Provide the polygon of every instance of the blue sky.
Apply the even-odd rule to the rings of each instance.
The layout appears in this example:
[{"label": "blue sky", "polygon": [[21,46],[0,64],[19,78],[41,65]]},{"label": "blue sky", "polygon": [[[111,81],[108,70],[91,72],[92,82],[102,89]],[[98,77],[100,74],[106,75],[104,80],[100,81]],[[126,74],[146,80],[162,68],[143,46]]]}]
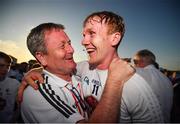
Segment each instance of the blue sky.
[{"label": "blue sky", "polygon": [[27,61],[33,58],[30,54],[26,46],[26,38],[30,30],[41,23],[48,22],[52,22],[64,24],[66,28],[66,31],[72,41],[75,51],[74,57],[77,62],[87,59],[87,55],[83,50],[83,48],[80,43],[82,37],[81,33],[82,29],[82,23],[85,17],[92,13],[92,12],[105,10],[112,11],[120,15],[124,18],[126,26],[126,30],[125,35],[121,44],[118,51],[121,57],[132,57],[135,53],[137,51],[141,49],[148,49],[155,53],[157,60],[161,67],[166,68],[172,70],[180,70],[180,4],[179,0],[0,0],[0,50],[12,55],[18,58],[18,62]]}]

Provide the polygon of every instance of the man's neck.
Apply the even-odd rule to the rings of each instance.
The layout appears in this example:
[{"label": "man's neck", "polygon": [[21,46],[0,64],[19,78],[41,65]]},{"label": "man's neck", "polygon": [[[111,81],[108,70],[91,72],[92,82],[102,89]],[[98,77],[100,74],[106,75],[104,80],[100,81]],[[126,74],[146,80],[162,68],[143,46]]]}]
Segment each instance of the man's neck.
[{"label": "man's neck", "polygon": [[66,81],[70,82],[71,80],[72,82],[72,77],[69,73],[69,75],[56,75],[59,77],[65,80]]},{"label": "man's neck", "polygon": [[111,63],[111,62],[113,59],[114,58],[118,57],[118,54],[116,53],[113,55],[108,57],[108,55],[106,58],[102,63],[98,64],[96,68],[100,70],[107,70],[109,66]]}]

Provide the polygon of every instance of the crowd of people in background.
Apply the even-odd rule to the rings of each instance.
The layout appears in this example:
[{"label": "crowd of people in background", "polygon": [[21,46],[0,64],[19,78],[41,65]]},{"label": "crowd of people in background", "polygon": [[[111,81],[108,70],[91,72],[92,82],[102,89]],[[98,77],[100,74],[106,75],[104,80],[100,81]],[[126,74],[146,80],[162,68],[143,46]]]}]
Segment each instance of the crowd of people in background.
[{"label": "crowd of people in background", "polygon": [[[166,76],[167,76],[174,86],[178,85],[176,84],[179,83],[180,83],[180,70],[171,70],[161,67],[160,68],[158,63],[155,63],[156,68],[157,68]],[[128,62],[134,64],[133,59],[129,58],[122,58],[123,60]]]},{"label": "crowd of people in background", "polygon": [[33,68],[38,67],[40,67],[37,61],[35,60],[30,60],[27,62],[17,63],[13,62],[13,60],[10,55],[8,55],[5,53],[1,51],[0,52],[0,123],[4,123],[11,122],[11,123],[16,122],[23,122],[20,112],[20,107],[17,103],[16,100],[18,89],[19,86],[25,73]]},{"label": "crowd of people in background", "polygon": [[32,59],[32,60],[27,61],[29,62],[14,63],[12,63],[10,70],[8,73],[8,77],[14,78],[15,79],[19,81],[20,82],[21,82],[23,77],[25,73],[34,68],[40,67],[40,65],[37,61]]},{"label": "crowd of people in background", "polygon": [[[21,82],[22,79],[25,73],[34,68],[37,68],[42,66],[36,61],[38,60],[32,59],[26,62],[16,63],[18,62],[12,62],[12,64],[9,72],[8,73],[8,77],[14,78]],[[178,84],[176,83],[180,83],[180,70],[169,70],[161,67],[157,68],[165,75],[166,75],[175,87]],[[130,58],[122,58],[123,60],[128,62],[134,64],[133,60]],[[156,64],[158,64],[157,62]]]}]

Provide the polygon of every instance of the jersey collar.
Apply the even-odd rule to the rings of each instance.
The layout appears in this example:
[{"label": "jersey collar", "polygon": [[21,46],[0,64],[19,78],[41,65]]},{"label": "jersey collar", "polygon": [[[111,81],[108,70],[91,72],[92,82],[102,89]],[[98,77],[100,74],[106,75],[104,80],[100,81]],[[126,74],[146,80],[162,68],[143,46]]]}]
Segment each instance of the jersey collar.
[{"label": "jersey collar", "polygon": [[74,85],[72,86],[76,86],[75,87],[79,84],[78,83],[74,76],[72,76],[72,83],[67,81],[66,81],[63,79],[53,74],[46,70],[43,70],[43,74],[45,74],[45,76],[48,76],[48,83],[53,85],[54,84],[59,86],[60,87],[65,87],[66,85],[71,83],[72,84]]}]

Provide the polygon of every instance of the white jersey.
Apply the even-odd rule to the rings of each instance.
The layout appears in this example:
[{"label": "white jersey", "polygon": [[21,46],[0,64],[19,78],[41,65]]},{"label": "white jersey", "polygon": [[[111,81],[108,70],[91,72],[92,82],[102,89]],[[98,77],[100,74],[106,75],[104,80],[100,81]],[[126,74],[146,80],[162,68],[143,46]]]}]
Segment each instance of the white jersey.
[{"label": "white jersey", "polygon": [[158,99],[159,102],[162,110],[165,122],[170,122],[170,115],[172,107],[173,95],[173,88],[172,84],[168,78],[152,65],[149,65],[144,68],[137,68],[137,73],[141,75],[149,84],[150,86],[153,90]]},{"label": "white jersey", "polygon": [[1,122],[6,123],[11,122],[14,114],[15,114],[14,112],[16,99],[18,88],[20,84],[16,79],[11,79],[13,78],[6,77],[5,80],[1,81],[0,82],[0,96],[2,101],[1,102],[2,105],[3,103],[2,104],[3,100],[4,102],[5,107],[1,110],[0,111],[0,122],[3,123]]},{"label": "white jersey", "polygon": [[[121,103],[121,109],[120,111],[121,115],[119,119],[120,122],[163,122],[163,118],[162,114],[158,100],[153,92],[151,88],[148,84],[139,74],[135,73],[125,84],[123,89]],[[92,96],[99,101],[100,100],[107,76],[107,70],[104,71],[95,69],[89,69],[89,65],[88,62],[84,61],[77,64],[77,75],[81,78],[84,95],[85,97]]]},{"label": "white jersey", "polygon": [[72,83],[66,81],[44,70],[43,72],[44,74],[45,83],[41,84],[39,84],[39,91],[34,91],[30,85],[25,91],[23,95],[23,101],[21,105],[21,111],[23,119],[26,122],[31,123],[35,122],[36,123],[58,123],[62,122],[67,123],[65,122],[71,123],[75,123],[80,120],[87,119],[86,107],[84,103],[83,95],[81,85],[80,81],[79,83],[72,75]]}]

